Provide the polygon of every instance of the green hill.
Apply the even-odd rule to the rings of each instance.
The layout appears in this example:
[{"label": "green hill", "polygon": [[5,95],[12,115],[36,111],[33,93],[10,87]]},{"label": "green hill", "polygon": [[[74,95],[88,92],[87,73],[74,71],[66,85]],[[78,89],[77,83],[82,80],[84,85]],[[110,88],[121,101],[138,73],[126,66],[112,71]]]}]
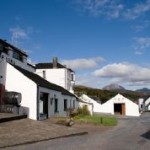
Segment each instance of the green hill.
[{"label": "green hill", "polygon": [[111,91],[112,90],[105,90],[94,88],[84,86],[80,85],[76,85],[74,89],[75,91],[75,95],[76,93],[79,97],[82,94],[86,94],[93,97],[96,97],[101,100],[102,103],[106,102],[106,101],[115,96],[115,95],[119,93],[121,94],[127,98],[135,102],[138,101],[139,98],[144,98],[148,97],[148,94],[147,94],[140,92],[133,91],[127,90],[120,90],[122,91],[118,90],[120,91],[115,90]]}]

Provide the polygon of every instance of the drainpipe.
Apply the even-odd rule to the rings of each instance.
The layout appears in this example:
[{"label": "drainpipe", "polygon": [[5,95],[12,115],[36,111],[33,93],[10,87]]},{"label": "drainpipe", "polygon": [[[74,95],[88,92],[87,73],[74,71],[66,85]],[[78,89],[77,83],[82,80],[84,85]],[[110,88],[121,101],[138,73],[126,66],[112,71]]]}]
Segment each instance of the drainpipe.
[{"label": "drainpipe", "polygon": [[40,119],[39,114],[39,85],[37,85],[37,120],[39,120]]}]

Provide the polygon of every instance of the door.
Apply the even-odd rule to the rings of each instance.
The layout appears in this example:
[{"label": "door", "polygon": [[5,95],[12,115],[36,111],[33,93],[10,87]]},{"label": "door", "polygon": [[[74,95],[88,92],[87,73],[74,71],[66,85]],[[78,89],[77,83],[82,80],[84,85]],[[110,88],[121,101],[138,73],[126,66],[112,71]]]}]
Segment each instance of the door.
[{"label": "door", "polygon": [[40,95],[40,107],[39,105],[40,109],[39,107],[40,111],[41,117],[42,115],[47,118],[48,118],[48,100],[49,94],[47,93],[41,92]]},{"label": "door", "polygon": [[122,106],[122,113],[120,114],[125,115],[125,103],[123,103]]},{"label": "door", "polygon": [[43,93],[43,113],[46,114],[46,115],[48,119],[48,93]]},{"label": "door", "polygon": [[125,103],[118,103],[114,104],[114,113],[117,114],[125,115]]}]

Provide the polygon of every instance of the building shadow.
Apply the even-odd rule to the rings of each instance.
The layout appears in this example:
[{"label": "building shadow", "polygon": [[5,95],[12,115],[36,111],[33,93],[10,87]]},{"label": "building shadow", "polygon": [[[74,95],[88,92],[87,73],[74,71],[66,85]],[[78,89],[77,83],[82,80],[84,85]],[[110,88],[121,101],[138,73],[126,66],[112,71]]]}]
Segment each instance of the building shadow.
[{"label": "building shadow", "polygon": [[150,140],[150,130],[148,130],[148,131],[141,135],[143,137],[149,140]]}]

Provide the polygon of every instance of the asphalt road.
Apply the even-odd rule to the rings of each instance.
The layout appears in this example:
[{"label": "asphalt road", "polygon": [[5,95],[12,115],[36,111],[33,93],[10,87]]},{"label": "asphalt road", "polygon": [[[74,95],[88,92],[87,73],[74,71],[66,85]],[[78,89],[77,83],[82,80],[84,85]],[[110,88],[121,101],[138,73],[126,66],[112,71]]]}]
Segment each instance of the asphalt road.
[{"label": "asphalt road", "polygon": [[102,132],[101,130],[95,130],[86,135],[59,139],[41,142],[32,144],[19,146],[8,148],[5,149],[10,150],[60,150],[149,150],[150,148],[150,113],[143,113],[141,117],[137,118],[132,117],[128,118],[119,118],[119,122],[117,126],[111,129]]}]

